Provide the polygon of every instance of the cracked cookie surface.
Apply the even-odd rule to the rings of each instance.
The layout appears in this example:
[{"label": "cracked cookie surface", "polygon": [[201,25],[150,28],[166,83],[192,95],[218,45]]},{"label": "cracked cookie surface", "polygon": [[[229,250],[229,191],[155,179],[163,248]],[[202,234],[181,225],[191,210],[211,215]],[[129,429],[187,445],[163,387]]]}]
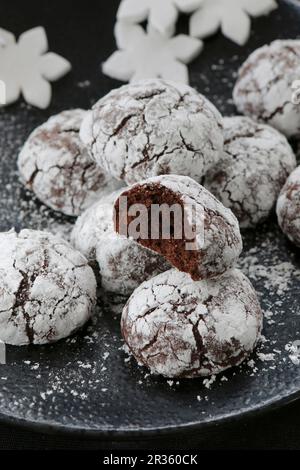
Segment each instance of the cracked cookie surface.
[{"label": "cracked cookie surface", "polygon": [[218,161],[219,155],[223,148],[223,129],[221,116],[215,107],[202,95],[188,86],[157,79],[141,81],[135,84],[126,85],[109,93],[96,104],[83,122],[80,134],[92,157],[106,171],[116,178],[130,184],[146,178],[162,174],[183,174],[200,180],[209,168]]},{"label": "cracked cookie surface", "polygon": [[97,263],[100,273],[102,287],[107,291],[127,296],[131,294],[142,282],[163,272],[170,269],[170,265],[160,255],[143,247],[134,241],[122,237],[115,232],[113,220],[114,212],[114,204],[121,191],[117,191],[91,206],[77,221],[72,232],[71,239],[73,246],[84,254],[89,260],[93,264]]},{"label": "cracked cookie surface", "polygon": [[[189,273],[194,280],[210,278],[223,274],[227,270],[233,267],[242,250],[242,241],[238,222],[231,210],[226,208],[207,190],[192,179],[186,176],[170,175],[163,175],[142,181],[123,191],[115,204],[116,214],[115,227],[117,231],[123,235],[134,238],[140,244],[162,255],[174,266],[181,271]],[[131,228],[136,226],[136,219],[131,212],[140,205],[146,209],[141,218],[139,215],[141,225],[148,224],[136,233],[131,233]],[[156,210],[156,219],[153,210],[157,207],[161,210],[166,207],[165,217],[157,218],[160,212]],[[153,234],[152,228],[157,227],[157,234]],[[127,198],[125,207],[123,204],[124,198]]]},{"label": "cracked cookie surface", "polygon": [[262,328],[263,316],[257,296],[249,280],[238,270],[229,271],[223,276],[214,280],[193,282],[189,276],[176,270],[170,270],[144,283],[132,294],[125,307],[122,314],[121,327],[124,340],[139,364],[148,367],[152,373],[162,375],[168,378],[190,378],[217,374],[230,367],[240,364],[254,349],[260,337]]},{"label": "cracked cookie surface", "polygon": [[293,92],[293,83],[299,80],[300,74],[300,40],[277,40],[268,45],[266,45],[253,52],[239,70],[238,79],[234,89],[233,97],[239,112],[271,125],[289,137],[300,135],[300,109],[299,104],[293,104],[292,100]]},{"label": "cracked cookie surface", "polygon": [[300,247],[300,167],[298,167],[289,177],[280,194],[277,204],[277,214],[280,227],[287,237],[296,245]]},{"label": "cracked cookie surface", "polygon": [[0,339],[6,343],[14,345],[41,344],[50,343],[69,336],[86,323],[92,314],[96,299],[96,281],[92,269],[88,266],[86,258],[69,244],[47,232],[24,230],[18,234],[12,231],[0,234],[1,251],[0,256]]},{"label": "cracked cookie surface", "polygon": [[21,178],[26,187],[33,192],[43,203],[55,210],[71,216],[77,216],[104,194],[113,191],[121,186],[119,182],[108,176],[93,162],[79,137],[79,130],[86,112],[80,109],[76,109],[63,112],[51,118],[32,132],[20,153],[18,161],[18,165]]},{"label": "cracked cookie surface", "polygon": [[224,205],[232,210],[238,219],[242,228],[253,227],[267,219],[274,208],[281,189],[289,175],[296,166],[296,158],[286,138],[276,130],[266,125],[254,122],[251,118],[243,117],[224,118],[225,142],[223,156],[217,166],[208,172],[204,181],[204,186],[216,196]]}]

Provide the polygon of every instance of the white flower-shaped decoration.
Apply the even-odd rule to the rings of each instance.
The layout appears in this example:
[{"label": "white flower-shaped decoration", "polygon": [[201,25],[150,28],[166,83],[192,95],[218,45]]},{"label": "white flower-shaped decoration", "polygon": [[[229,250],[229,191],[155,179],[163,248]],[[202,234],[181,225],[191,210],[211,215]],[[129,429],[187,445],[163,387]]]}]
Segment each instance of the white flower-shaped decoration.
[{"label": "white flower-shaped decoration", "polygon": [[7,31],[0,29],[0,80],[5,84],[6,92],[6,97],[5,104],[9,105],[19,99],[21,92],[28,103],[42,109],[47,108],[50,103],[52,94],[49,82],[57,80],[70,71],[71,67],[70,63],[62,57],[54,53],[48,52],[48,43],[46,33],[43,27],[38,27],[27,31],[22,34],[17,43],[14,35]]},{"label": "white flower-shaped decoration", "polygon": [[193,37],[204,38],[213,34],[221,27],[223,35],[240,45],[244,45],[249,38],[251,30],[251,22],[249,16],[256,17],[269,14],[272,11],[277,8],[277,4],[275,0],[204,0],[203,5],[191,16],[190,23],[190,33]]},{"label": "white flower-shaped decoration", "polygon": [[120,50],[115,52],[103,65],[103,73],[113,78],[123,81],[129,81],[134,82],[142,79],[151,78],[162,78],[185,83],[188,83],[188,70],[186,64],[193,60],[202,50],[203,44],[200,40],[184,35],[179,35],[172,38],[168,37],[149,27],[147,32],[140,26],[118,21],[116,25],[115,32],[117,44]]},{"label": "white flower-shaped decoration", "polygon": [[179,12],[186,13],[191,13],[202,5],[203,0],[123,0],[120,6],[117,15],[119,21],[127,21],[133,23],[137,23],[142,22],[148,19],[150,25],[163,34],[171,35],[174,34],[176,22],[177,21]]}]

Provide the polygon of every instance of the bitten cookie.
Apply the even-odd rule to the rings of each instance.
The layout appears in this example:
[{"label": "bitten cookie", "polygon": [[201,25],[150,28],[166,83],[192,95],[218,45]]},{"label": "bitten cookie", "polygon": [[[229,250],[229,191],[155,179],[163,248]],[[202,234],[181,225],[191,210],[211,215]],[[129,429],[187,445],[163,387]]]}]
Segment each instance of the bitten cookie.
[{"label": "bitten cookie", "polygon": [[203,96],[189,86],[162,80],[157,79],[141,81],[135,84],[127,85],[113,91],[99,101],[83,122],[80,135],[94,160],[106,171],[116,178],[130,184],[146,178],[162,174],[180,174],[190,176],[199,180],[207,171],[210,167],[216,163],[223,148],[223,129],[221,116],[214,106]]},{"label": "bitten cookie", "polygon": [[70,335],[83,325],[91,317],[96,298],[96,282],[94,274],[83,255],[76,251],[66,242],[46,232],[23,230],[18,234],[13,231],[0,234],[1,251],[0,256],[0,339],[8,344],[16,345],[37,344],[44,344],[53,342]]},{"label": "bitten cookie", "polygon": [[267,123],[276,128],[288,137],[300,135],[300,105],[293,103],[293,86],[294,82],[299,80],[300,74],[300,40],[277,40],[268,45],[266,45],[253,52],[242,66],[239,72],[233,95],[236,106],[241,113]]},{"label": "bitten cookie", "polygon": [[[242,241],[238,222],[232,211],[226,208],[210,193],[203,187],[189,177],[173,175],[164,175],[143,181],[122,192],[115,205],[116,215],[115,227],[117,232],[129,237],[133,237],[138,243],[164,256],[170,263],[181,271],[189,273],[194,280],[209,278],[222,274],[234,265],[242,250]],[[138,216],[132,213],[139,205],[144,209]],[[139,230],[133,233],[137,225]],[[139,220],[141,224],[137,224]]]},{"label": "bitten cookie", "polygon": [[133,240],[129,240],[115,233],[113,219],[114,203],[121,192],[118,191],[100,201],[92,206],[77,220],[71,235],[71,241],[74,247],[80,251],[88,258],[91,263],[97,262],[100,271],[102,287],[107,291],[129,296],[143,281],[147,280],[156,275],[169,269],[170,265],[159,255],[138,244]]},{"label": "bitten cookie", "polygon": [[221,160],[205,177],[204,186],[216,196],[224,205],[232,210],[240,222],[240,226],[244,228],[253,227],[267,219],[274,208],[280,191],[288,176],[296,166],[296,159],[292,149],[285,137],[277,131],[269,126],[257,123],[246,117],[232,117],[224,119],[225,135],[225,150]]},{"label": "bitten cookie", "polygon": [[287,237],[296,245],[300,247],[300,167],[298,167],[289,177],[280,194],[277,204],[277,214],[280,227]]},{"label": "bitten cookie", "polygon": [[51,208],[71,216],[77,216],[104,194],[113,191],[122,185],[104,173],[92,160],[79,138],[79,129],[86,112],[79,109],[65,111],[51,118],[45,123],[32,132],[19,155],[18,164],[21,179],[27,188],[33,191],[40,200]]},{"label": "bitten cookie", "polygon": [[153,374],[159,374],[169,378],[190,378],[220,373],[230,367],[240,364],[254,349],[260,337],[263,320],[263,316],[257,296],[249,280],[238,270],[230,271],[220,278],[213,280],[193,282],[189,276],[176,270],[170,270],[144,283],[132,294],[123,311],[121,325],[124,340],[139,364],[148,367]]}]

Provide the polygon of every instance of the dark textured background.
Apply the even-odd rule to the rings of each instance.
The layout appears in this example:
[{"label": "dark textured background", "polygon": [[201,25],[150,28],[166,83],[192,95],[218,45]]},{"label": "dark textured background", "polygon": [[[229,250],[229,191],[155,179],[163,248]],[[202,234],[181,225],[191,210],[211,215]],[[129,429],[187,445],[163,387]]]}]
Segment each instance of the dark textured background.
[{"label": "dark textured background", "polygon": [[268,413],[259,418],[246,420],[239,424],[234,424],[214,428],[200,435],[194,433],[181,435],[167,439],[162,438],[145,441],[130,441],[114,443],[110,441],[102,442],[98,440],[88,440],[52,435],[39,434],[17,428],[0,425],[0,450],[5,449],[33,449],[37,450],[48,449],[100,450],[128,449],[132,450],[141,449],[157,450],[162,449],[180,450],[185,449],[210,450],[245,449],[300,449],[300,402],[272,413]]},{"label": "dark textured background", "polygon": [[[47,116],[61,110],[61,102],[76,95],[76,106],[86,107],[95,100],[95,91],[99,85],[102,95],[114,86],[114,82],[101,74],[100,64],[113,50],[113,27],[118,0],[99,1],[97,8],[89,2],[86,7],[67,1],[53,1],[47,6],[31,0],[22,3],[15,1],[2,1],[0,5],[1,26],[13,32],[17,35],[34,26],[43,25],[47,31],[51,50],[61,54],[70,60],[73,65],[72,73],[53,86],[54,94],[51,108],[45,112],[32,111],[37,123]],[[144,448],[178,448],[221,449],[281,448],[300,449],[300,404],[296,403],[281,410],[235,424],[210,429],[201,435],[187,435],[174,437],[170,440],[161,437],[156,441],[140,442],[133,441],[121,443],[103,442],[53,435],[49,436],[35,433],[22,429],[0,425],[0,449],[62,449],[69,448],[73,449]],[[217,60],[233,45],[224,40],[224,48],[221,52],[215,45],[214,39],[211,39],[201,58],[202,62],[212,53]],[[198,78],[197,67],[194,63],[191,67],[192,84],[195,85]],[[77,83],[89,79],[93,86],[79,89]],[[19,104],[12,106],[12,112],[16,111]],[[240,54],[240,49],[236,47],[236,54]],[[248,55],[246,48],[241,54]],[[259,18],[258,23],[266,20]],[[89,77],[85,74],[89,69]],[[217,80],[222,78],[221,72]],[[82,43],[88,46],[82,48]],[[205,75],[205,65],[202,71]]]}]

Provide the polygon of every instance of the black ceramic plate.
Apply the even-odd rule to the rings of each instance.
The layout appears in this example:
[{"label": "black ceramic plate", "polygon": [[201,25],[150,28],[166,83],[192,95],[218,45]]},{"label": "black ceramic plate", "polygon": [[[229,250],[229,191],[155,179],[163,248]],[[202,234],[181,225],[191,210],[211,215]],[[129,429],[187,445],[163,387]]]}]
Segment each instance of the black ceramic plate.
[{"label": "black ceramic plate", "polygon": [[[0,366],[0,420],[51,430],[105,436],[126,437],[202,427],[283,404],[300,396],[300,368],[289,356],[285,346],[300,338],[300,265],[299,254],[285,239],[277,228],[275,219],[255,231],[244,234],[245,250],[241,265],[251,277],[267,313],[264,331],[266,339],[259,353],[254,354],[251,362],[218,377],[214,383],[204,385],[202,380],[183,381],[176,383],[149,376],[123,353],[119,326],[119,313],[121,306],[116,298],[99,301],[99,311],[94,323],[89,325],[75,337],[47,347],[7,348],[7,366]],[[1,26],[18,34],[29,28],[40,24],[46,27],[51,48],[69,59],[73,64],[73,72],[53,86],[54,95],[51,107],[45,112],[34,109],[21,102],[0,111],[0,229],[7,230],[12,226],[50,229],[61,232],[65,223],[67,231],[71,219],[64,219],[42,206],[20,187],[16,171],[16,157],[20,147],[31,130],[55,112],[72,107],[87,107],[118,84],[102,76],[99,65],[114,49],[112,30],[118,1],[98,2],[97,10],[87,9],[75,2],[51,2],[48,7],[28,1],[19,3],[11,0],[1,2],[0,8]],[[207,41],[204,52],[191,66],[191,84],[204,93],[226,114],[233,114],[235,110],[230,99],[235,75],[239,66],[252,50],[276,38],[296,38],[300,33],[300,8],[290,2],[280,2],[280,8],[269,17],[254,20],[251,39],[245,48],[240,48],[219,35]],[[184,32],[187,23],[183,19],[179,27]]]}]

